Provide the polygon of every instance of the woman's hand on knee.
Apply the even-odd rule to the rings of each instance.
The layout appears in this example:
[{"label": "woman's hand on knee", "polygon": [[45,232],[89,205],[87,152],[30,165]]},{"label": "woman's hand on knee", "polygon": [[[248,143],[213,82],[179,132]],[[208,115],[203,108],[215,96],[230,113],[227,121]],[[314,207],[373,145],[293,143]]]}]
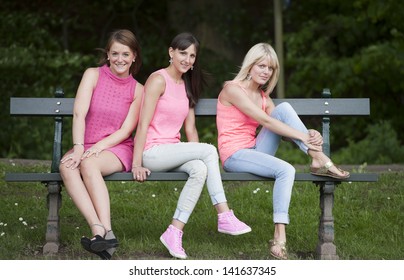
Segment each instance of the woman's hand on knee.
[{"label": "woman's hand on knee", "polygon": [[80,165],[81,161],[81,155],[79,155],[75,153],[69,153],[71,154],[66,154],[61,160],[61,164],[62,164],[67,168],[75,169]]}]

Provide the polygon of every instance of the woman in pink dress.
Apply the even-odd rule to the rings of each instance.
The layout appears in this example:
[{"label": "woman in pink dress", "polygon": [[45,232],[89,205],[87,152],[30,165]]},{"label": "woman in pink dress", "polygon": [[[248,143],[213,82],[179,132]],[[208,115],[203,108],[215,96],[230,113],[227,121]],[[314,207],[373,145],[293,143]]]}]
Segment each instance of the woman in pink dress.
[{"label": "woman in pink dress", "polygon": [[104,50],[104,54],[100,62],[100,67],[86,69],[84,73],[75,98],[73,117],[73,148],[66,153],[62,159],[59,169],[66,189],[75,204],[90,226],[93,238],[82,237],[81,244],[86,250],[97,255],[103,259],[110,259],[118,244],[111,225],[109,192],[103,177],[116,172],[130,171],[132,167],[133,145],[132,133],[137,125],[143,90],[143,86],[135,80],[134,75],[138,74],[141,64],[140,47],[134,34],[128,30],[119,30],[112,33]]}]

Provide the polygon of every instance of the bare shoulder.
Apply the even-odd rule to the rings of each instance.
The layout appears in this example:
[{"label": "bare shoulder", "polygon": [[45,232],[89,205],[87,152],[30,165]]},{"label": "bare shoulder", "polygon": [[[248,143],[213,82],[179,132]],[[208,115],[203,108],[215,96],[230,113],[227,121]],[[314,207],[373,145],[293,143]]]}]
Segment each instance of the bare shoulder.
[{"label": "bare shoulder", "polygon": [[225,90],[223,91],[232,92],[237,92],[242,90],[241,87],[241,86],[236,83],[232,82],[226,82],[223,89]]},{"label": "bare shoulder", "polygon": [[99,75],[99,71],[97,67],[93,67],[91,68],[87,68],[84,73],[82,79],[83,80],[92,84],[95,85],[98,79]]},{"label": "bare shoulder", "polygon": [[227,101],[231,103],[233,102],[230,102],[235,100],[233,99],[237,99],[246,95],[244,93],[243,95],[243,90],[240,85],[230,82],[226,82],[220,94],[221,100],[222,101]]},{"label": "bare shoulder", "polygon": [[99,73],[99,68],[97,67],[89,67],[91,68],[87,68],[84,73],[84,76],[94,76],[98,77]]},{"label": "bare shoulder", "polygon": [[147,82],[150,82],[158,84],[164,84],[165,86],[165,80],[163,76],[159,73],[152,73],[147,80]]},{"label": "bare shoulder", "polygon": [[158,73],[154,73],[150,75],[145,84],[145,89],[148,90],[156,91],[161,93],[164,92],[166,84],[164,77],[160,74]]}]

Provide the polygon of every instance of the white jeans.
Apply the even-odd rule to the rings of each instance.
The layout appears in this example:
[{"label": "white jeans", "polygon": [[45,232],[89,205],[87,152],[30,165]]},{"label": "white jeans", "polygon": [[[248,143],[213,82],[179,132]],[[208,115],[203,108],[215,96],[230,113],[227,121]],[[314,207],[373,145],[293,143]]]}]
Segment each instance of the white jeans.
[{"label": "white jeans", "polygon": [[213,205],[220,203],[227,202],[222,184],[218,159],[218,155],[216,147],[210,144],[193,142],[181,142],[174,144],[163,144],[155,146],[143,152],[143,166],[153,171],[181,171],[189,174],[189,177],[184,186],[179,198],[173,218],[185,223],[187,222],[199,198],[204,185],[206,181],[208,191]]}]

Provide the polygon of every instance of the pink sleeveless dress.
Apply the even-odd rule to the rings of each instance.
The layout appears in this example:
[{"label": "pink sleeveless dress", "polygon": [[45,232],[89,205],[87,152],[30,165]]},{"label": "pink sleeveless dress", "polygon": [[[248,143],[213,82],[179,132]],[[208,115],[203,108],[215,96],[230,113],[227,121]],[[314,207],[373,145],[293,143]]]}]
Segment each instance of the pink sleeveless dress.
[{"label": "pink sleeveless dress", "polygon": [[181,135],[180,131],[185,119],[189,112],[189,100],[186,92],[184,83],[178,84],[169,76],[166,69],[161,69],[153,73],[159,73],[165,80],[165,90],[163,94],[159,99],[156,106],[154,114],[149,126],[144,150],[146,150],[154,146],[162,144],[170,144],[179,143],[181,139]]},{"label": "pink sleeveless dress", "polygon": [[[137,82],[131,74],[125,78],[120,78],[113,74],[108,66],[99,67],[99,76],[96,87],[93,93],[89,110],[86,117],[85,142],[85,148],[86,150],[96,143],[118,130],[122,125],[128,113],[130,107],[134,98],[134,94]],[[130,136],[119,144],[107,149],[116,155],[122,163],[126,172],[131,170],[133,151],[133,138]]]}]

